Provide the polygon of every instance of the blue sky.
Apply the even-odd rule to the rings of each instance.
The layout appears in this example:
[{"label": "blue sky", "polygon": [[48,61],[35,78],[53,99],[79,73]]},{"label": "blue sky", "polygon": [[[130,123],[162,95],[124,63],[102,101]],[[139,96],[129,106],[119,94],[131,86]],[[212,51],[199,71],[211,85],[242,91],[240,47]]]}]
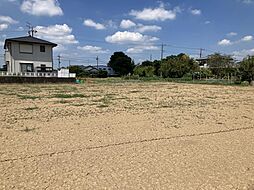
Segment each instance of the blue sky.
[{"label": "blue sky", "polygon": [[[233,55],[237,60],[249,54],[254,54],[254,33],[253,29],[254,11],[254,0],[167,0],[163,1],[145,0],[130,0],[126,1],[112,0],[103,1],[93,0],[11,0],[0,0],[0,42],[1,54],[3,54],[3,43],[6,38],[12,37],[23,36],[27,34],[26,22],[30,22],[37,30],[36,36],[56,43],[59,45],[54,51],[54,57],[60,54],[65,65],[70,61],[73,64],[95,64],[98,55],[100,64],[106,64],[114,51],[123,51],[135,60],[135,63],[152,58],[153,59],[160,59],[161,43],[165,44],[164,49],[164,56],[183,52],[195,57],[199,55],[199,48],[204,48],[203,55],[219,52]],[[4,56],[0,56],[1,62]]]}]

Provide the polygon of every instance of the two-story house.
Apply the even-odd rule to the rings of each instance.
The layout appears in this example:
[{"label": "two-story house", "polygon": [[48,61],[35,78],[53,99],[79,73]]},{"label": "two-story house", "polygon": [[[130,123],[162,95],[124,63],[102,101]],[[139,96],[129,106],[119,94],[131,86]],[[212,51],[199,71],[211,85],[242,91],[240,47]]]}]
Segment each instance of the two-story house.
[{"label": "two-story house", "polygon": [[53,70],[53,48],[57,46],[57,44],[37,38],[30,36],[24,36],[26,37],[22,37],[6,39],[5,42],[4,46],[5,52],[5,63],[7,68],[7,72],[10,73],[17,73],[40,72],[52,72]]}]

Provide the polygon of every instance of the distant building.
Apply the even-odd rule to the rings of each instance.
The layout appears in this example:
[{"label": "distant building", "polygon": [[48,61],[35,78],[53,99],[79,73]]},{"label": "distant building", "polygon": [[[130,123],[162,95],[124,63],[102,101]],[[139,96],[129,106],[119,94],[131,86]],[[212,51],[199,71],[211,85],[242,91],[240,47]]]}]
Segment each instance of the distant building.
[{"label": "distant building", "polygon": [[100,70],[107,71],[109,77],[110,76],[114,76],[115,74],[114,70],[110,67],[103,65],[98,65],[97,69],[98,68]]},{"label": "distant building", "polygon": [[91,65],[87,66],[79,65],[79,67],[85,71],[86,71],[91,74],[95,74],[99,72],[99,70],[107,71],[109,77],[110,76],[114,76],[116,75],[113,69],[110,67],[104,65],[92,66]]},{"label": "distant building", "polygon": [[10,38],[5,40],[4,48],[5,50],[5,63],[7,68],[7,72],[14,73],[38,72],[52,72],[53,70],[53,48],[57,46],[57,44],[37,38],[30,36],[25,36],[27,37]]},{"label": "distant building", "polygon": [[94,74],[98,73],[99,70],[95,67],[93,66],[82,66],[81,68],[85,71],[89,73],[90,74]]},{"label": "distant building", "polygon": [[201,69],[202,68],[209,68],[208,61],[208,57],[202,57],[204,58],[199,58],[195,60],[198,62],[198,63]]}]

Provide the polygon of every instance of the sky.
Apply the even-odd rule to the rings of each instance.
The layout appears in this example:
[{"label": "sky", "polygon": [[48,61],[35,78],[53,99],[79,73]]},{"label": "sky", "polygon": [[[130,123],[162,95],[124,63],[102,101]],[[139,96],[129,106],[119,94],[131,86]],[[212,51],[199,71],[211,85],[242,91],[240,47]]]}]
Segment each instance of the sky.
[{"label": "sky", "polygon": [[70,64],[89,65],[95,65],[97,55],[100,64],[104,65],[108,63],[111,55],[116,51],[122,51],[132,58],[137,64],[145,60],[153,60],[161,58],[161,51],[163,43],[163,57],[173,54],[186,53],[193,57],[198,57],[200,52],[200,48],[204,49],[201,56],[206,56],[215,52],[232,55],[235,59],[239,60],[248,55],[254,55],[254,0],[166,0],[162,1],[148,0],[99,0],[6,0],[0,0],[0,62],[3,62],[3,56],[4,52],[3,45],[6,38],[26,36],[28,31],[27,22],[34,26],[36,31],[35,37],[41,38],[58,44],[58,47],[54,49],[54,61],[56,65],[58,55],[61,56],[63,66]]}]

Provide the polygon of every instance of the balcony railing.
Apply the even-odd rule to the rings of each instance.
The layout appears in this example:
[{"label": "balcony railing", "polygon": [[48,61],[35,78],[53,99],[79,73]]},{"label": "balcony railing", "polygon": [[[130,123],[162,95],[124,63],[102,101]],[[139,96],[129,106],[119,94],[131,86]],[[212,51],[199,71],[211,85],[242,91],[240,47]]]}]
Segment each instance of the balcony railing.
[{"label": "balcony railing", "polygon": [[0,76],[8,76],[23,77],[58,77],[58,74],[53,72],[32,72],[16,73],[4,72],[0,72]]}]

